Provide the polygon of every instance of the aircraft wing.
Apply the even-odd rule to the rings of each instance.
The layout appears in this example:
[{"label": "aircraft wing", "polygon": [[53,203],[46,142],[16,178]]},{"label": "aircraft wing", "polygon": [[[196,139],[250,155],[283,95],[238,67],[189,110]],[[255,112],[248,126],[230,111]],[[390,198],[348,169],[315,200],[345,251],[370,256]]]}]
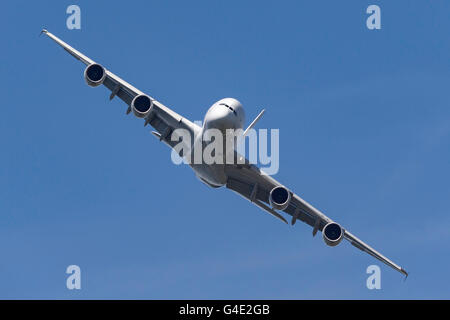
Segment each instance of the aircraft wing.
[{"label": "aircraft wing", "polygon": [[[170,140],[171,134],[177,128],[187,129],[193,138],[201,128],[190,121],[154,99],[150,97],[153,104],[152,109],[148,116],[144,119],[145,121],[144,125],[150,124],[157,131],[152,133],[171,147],[179,142]],[[133,98],[144,93],[105,68],[106,73],[106,77],[102,84],[108,88],[111,92],[110,96],[110,100],[117,96],[128,105],[127,114],[131,113],[131,103]],[[82,62],[87,66],[97,63],[91,59],[75,49],[51,33],[44,29],[41,33],[46,35],[53,40],[76,59]]]},{"label": "aircraft wing", "polygon": [[[286,219],[278,212],[270,206],[269,196],[272,189],[276,186],[284,186],[268,175],[264,173],[257,167],[246,160],[244,165],[226,165],[228,180],[226,186],[274,216],[287,223]],[[291,191],[291,199],[288,206],[283,211],[293,217],[290,223],[294,224],[297,219],[302,221],[309,225],[313,228],[313,237],[318,231],[322,231],[327,224],[333,221],[324,214],[297,195]],[[408,273],[404,269],[381,254],[344,229],[344,238],[348,240],[352,245],[374,257],[389,266],[398,271],[407,277]]]}]

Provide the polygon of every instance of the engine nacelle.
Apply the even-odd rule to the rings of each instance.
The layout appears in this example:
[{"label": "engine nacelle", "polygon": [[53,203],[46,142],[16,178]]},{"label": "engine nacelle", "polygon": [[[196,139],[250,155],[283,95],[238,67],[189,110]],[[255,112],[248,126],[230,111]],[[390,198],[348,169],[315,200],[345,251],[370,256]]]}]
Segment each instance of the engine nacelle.
[{"label": "engine nacelle", "polygon": [[287,189],[286,188],[281,186],[277,186],[272,189],[269,196],[269,201],[272,208],[279,210],[283,210],[287,208],[290,202],[291,198],[291,192]]},{"label": "engine nacelle", "polygon": [[322,232],[323,238],[325,242],[328,246],[335,246],[339,244],[343,238],[344,234],[344,231],[342,227],[338,224],[334,222],[330,222],[323,228]]},{"label": "engine nacelle", "polygon": [[94,87],[96,87],[102,84],[106,77],[106,71],[103,66],[95,63],[90,65],[86,68],[84,72],[84,76],[85,80],[89,86]]},{"label": "engine nacelle", "polygon": [[135,116],[141,118],[145,118],[150,112],[153,105],[153,103],[151,99],[146,95],[138,95],[132,100],[131,105],[131,107],[133,112]]}]

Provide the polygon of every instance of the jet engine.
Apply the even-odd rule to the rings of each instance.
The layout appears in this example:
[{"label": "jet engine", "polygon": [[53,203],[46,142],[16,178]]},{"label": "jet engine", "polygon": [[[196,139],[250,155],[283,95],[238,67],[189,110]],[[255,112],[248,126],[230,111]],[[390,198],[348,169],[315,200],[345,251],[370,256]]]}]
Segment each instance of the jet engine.
[{"label": "jet engine", "polygon": [[88,85],[92,87],[96,87],[102,84],[106,77],[106,71],[103,66],[95,63],[86,67],[85,71],[84,72],[84,77]]},{"label": "jet engine", "polygon": [[343,238],[344,234],[344,231],[342,227],[338,224],[334,222],[330,222],[323,228],[322,232],[323,238],[325,242],[328,246],[335,246],[339,244]]},{"label": "jet engine", "polygon": [[272,208],[279,210],[283,210],[287,208],[291,199],[291,192],[287,189],[286,188],[281,186],[277,186],[272,189],[269,196],[269,201]]},{"label": "jet engine", "polygon": [[140,94],[142,95],[139,95],[135,96],[131,103],[131,107],[135,116],[139,118],[145,118],[149,113],[153,105],[153,103],[151,99],[146,95]]}]

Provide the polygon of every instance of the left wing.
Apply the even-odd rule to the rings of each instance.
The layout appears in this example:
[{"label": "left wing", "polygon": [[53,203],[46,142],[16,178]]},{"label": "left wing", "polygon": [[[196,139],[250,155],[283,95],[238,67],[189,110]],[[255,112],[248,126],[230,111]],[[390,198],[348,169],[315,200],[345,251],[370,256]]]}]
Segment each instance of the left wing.
[{"label": "left wing", "polygon": [[[200,127],[180,115],[156,100],[150,97],[152,104],[151,112],[146,116],[144,125],[149,124],[157,130],[152,133],[171,147],[179,142],[171,141],[171,135],[174,130],[181,128],[187,130],[193,138],[200,131]],[[131,104],[134,98],[139,95],[144,95],[144,93],[119,77],[105,68],[106,76],[102,84],[111,91],[110,100],[117,96],[128,105],[127,114],[131,113]],[[83,62],[87,67],[97,63],[69,45],[48,31],[44,29],[40,33],[46,35],[53,40],[76,59]]]},{"label": "left wing", "polygon": [[[271,190],[276,187],[284,186],[268,175],[263,172],[256,166],[247,162],[246,160],[245,164],[239,165],[226,165],[228,180],[226,186],[237,193],[286,223],[288,222],[280,214],[270,207],[270,202],[269,198]],[[291,192],[291,199],[287,207],[283,211],[292,216],[291,224],[294,224],[298,219],[313,227],[313,237],[318,231],[322,231],[325,226],[333,221],[321,212],[293,192]],[[407,277],[408,273],[401,267],[378,252],[343,228],[344,235],[342,236],[349,241],[352,245],[376,258],[387,265],[398,271]]]}]

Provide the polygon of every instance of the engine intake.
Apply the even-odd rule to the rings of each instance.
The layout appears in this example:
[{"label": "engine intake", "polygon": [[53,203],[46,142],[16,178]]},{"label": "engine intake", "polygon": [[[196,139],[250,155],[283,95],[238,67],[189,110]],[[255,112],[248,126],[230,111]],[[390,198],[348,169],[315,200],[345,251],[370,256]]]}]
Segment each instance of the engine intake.
[{"label": "engine intake", "polygon": [[291,199],[291,192],[287,189],[284,187],[278,186],[274,188],[273,188],[270,193],[269,198],[270,205],[274,208],[278,210],[283,210],[287,208]]},{"label": "engine intake", "polygon": [[330,246],[335,246],[339,244],[343,238],[344,234],[344,231],[342,227],[338,224],[334,222],[330,222],[323,228],[322,232],[323,238],[326,244]]},{"label": "engine intake", "polygon": [[106,71],[103,66],[94,63],[90,65],[86,68],[84,73],[84,77],[88,85],[92,87],[96,87],[102,84],[106,77]]},{"label": "engine intake", "polygon": [[153,105],[153,103],[151,99],[146,95],[138,95],[132,100],[131,105],[131,107],[135,116],[141,118],[145,118],[149,113]]}]

